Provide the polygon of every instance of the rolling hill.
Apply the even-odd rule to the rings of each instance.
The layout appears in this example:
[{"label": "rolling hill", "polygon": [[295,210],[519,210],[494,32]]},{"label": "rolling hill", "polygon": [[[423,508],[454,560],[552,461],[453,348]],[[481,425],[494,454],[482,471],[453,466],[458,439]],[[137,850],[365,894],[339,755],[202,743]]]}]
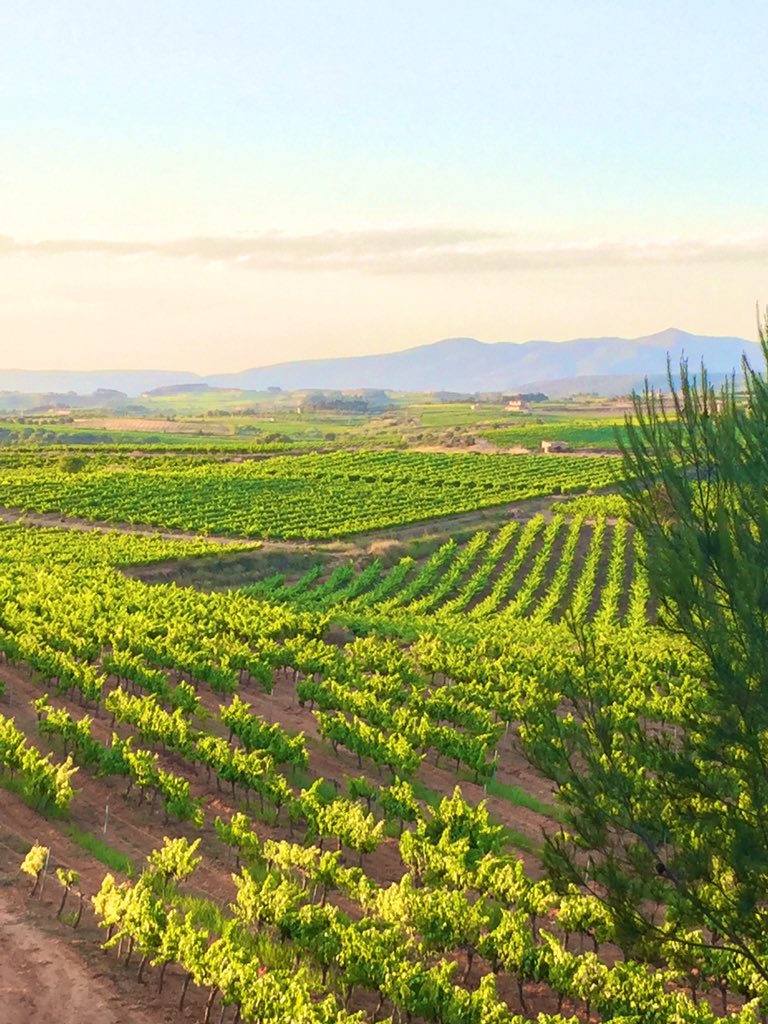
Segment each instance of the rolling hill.
[{"label": "rolling hill", "polygon": [[0,390],[24,392],[81,392],[110,387],[134,396],[158,387],[184,385],[260,391],[267,388],[343,390],[361,388],[387,389],[394,391],[447,391],[462,392],[546,390],[549,383],[559,396],[587,390],[606,395],[624,393],[650,377],[655,385],[663,381],[668,354],[674,369],[684,355],[695,369],[703,362],[716,378],[738,370],[743,353],[757,367],[761,361],[759,345],[741,338],[696,335],[674,328],[632,340],[615,337],[583,338],[560,342],[542,341],[485,343],[471,338],[453,338],[392,353],[287,362],[260,366],[238,372],[203,376],[181,371],[0,371]]}]

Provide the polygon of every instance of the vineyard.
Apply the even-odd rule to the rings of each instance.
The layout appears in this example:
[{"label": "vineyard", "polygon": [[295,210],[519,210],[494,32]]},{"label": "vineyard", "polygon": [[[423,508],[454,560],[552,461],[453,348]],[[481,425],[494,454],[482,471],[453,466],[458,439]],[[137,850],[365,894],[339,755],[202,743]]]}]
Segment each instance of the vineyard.
[{"label": "vineyard", "polygon": [[[374,553],[313,565],[294,578],[272,573],[239,588],[216,592],[141,579],[125,570],[175,562],[203,564],[222,549],[211,541],[11,524],[0,526],[0,844],[5,879],[15,882],[22,859],[36,897],[54,895],[46,927],[105,957],[91,962],[153,1020],[270,1024],[385,1021],[448,1024],[589,1021],[707,1024],[723,1017],[755,1024],[768,1000],[768,986],[728,941],[704,942],[705,923],[686,922],[685,934],[657,901],[658,935],[643,946],[596,892],[549,878],[543,841],[569,822],[563,759],[568,733],[578,722],[578,685],[588,683],[585,644],[601,662],[600,699],[620,736],[628,713],[662,736],[706,714],[706,670],[699,651],[655,626],[643,541],[615,497],[579,496],[542,513],[500,515],[499,524],[453,537],[450,514],[607,486],[616,476],[614,459],[391,453],[274,458],[249,465],[147,458],[142,466],[101,456],[77,474],[22,455],[2,465],[3,506],[120,523],[159,525],[241,537],[230,549],[253,551],[246,537],[326,538],[444,516],[444,535],[431,551],[386,562]],[[633,779],[648,776],[627,761]]]},{"label": "vineyard", "polygon": [[27,460],[16,467],[7,461],[0,465],[0,490],[4,507],[40,512],[54,512],[112,523],[136,523],[214,534],[291,539],[330,538],[508,503],[547,494],[576,492],[607,486],[615,480],[617,471],[612,459],[533,456],[518,457],[389,452],[361,454],[339,453],[272,458],[245,464],[205,462],[199,465],[169,458],[142,460],[139,467],[124,460],[113,463],[103,460],[72,474],[53,464],[32,468]]},{"label": "vineyard", "polygon": [[[128,580],[114,566],[178,555],[205,556],[205,542],[167,542],[135,537],[7,527],[1,532],[4,573],[0,643],[13,687],[14,717],[3,728],[35,737],[34,756],[2,762],[35,807],[67,809],[85,832],[102,804],[121,801],[128,828],[115,827],[110,841],[136,861],[135,832],[163,819],[204,853],[207,877],[231,892],[232,916],[203,927],[173,865],[158,882],[157,855],[139,878],[119,885],[107,875],[93,901],[97,917],[126,951],[136,948],[140,976],[151,968],[205,988],[208,1002],[238,1008],[242,1019],[345,1020],[375,1002],[383,1012],[435,1020],[510,1020],[533,1000],[553,1012],[596,1010],[615,1017],[646,973],[640,964],[630,973],[605,966],[600,986],[578,979],[595,954],[572,952],[575,933],[607,949],[615,938],[598,907],[572,893],[566,900],[536,879],[537,821],[558,820],[553,794],[523,766],[510,728],[524,713],[530,676],[553,687],[569,667],[557,610],[567,589],[571,615],[593,616],[601,628],[617,625],[624,577],[630,571],[626,524],[557,516],[547,524],[539,517],[440,551],[406,582],[399,566],[365,589],[355,577],[302,587],[302,600],[267,603],[245,594],[208,595]],[[364,594],[379,594],[367,605],[370,614],[432,617],[434,624],[406,651],[394,640],[361,637],[340,648],[322,640],[334,594],[346,587],[352,609]],[[635,600],[621,615],[628,623],[612,639],[617,651],[632,649],[645,627],[643,574],[633,576]],[[637,691],[649,692],[668,664],[661,649],[656,666],[635,666]],[[656,996],[681,972],[653,975]],[[239,872],[228,882],[228,848],[238,855]],[[273,1015],[276,990],[285,993],[280,1016]],[[287,705],[292,729],[277,724]],[[688,998],[678,993],[667,1011]]]},{"label": "vineyard", "polygon": [[604,625],[615,623],[642,625],[648,621],[648,585],[645,567],[634,556],[641,537],[631,534],[625,518],[611,519],[600,509],[607,499],[597,499],[597,511],[591,516],[588,507],[580,509],[577,498],[572,514],[569,502],[548,521],[541,513],[523,523],[513,520],[496,531],[480,530],[462,544],[448,538],[427,560],[406,556],[386,570],[376,558],[358,572],[350,561],[325,574],[321,564],[310,569],[297,581],[287,585],[284,575],[277,574],[242,590],[251,596],[308,610],[332,612],[337,619],[354,623],[366,614],[375,620],[432,617],[440,619],[493,620],[494,628],[511,619],[528,618],[540,625],[569,617]]}]

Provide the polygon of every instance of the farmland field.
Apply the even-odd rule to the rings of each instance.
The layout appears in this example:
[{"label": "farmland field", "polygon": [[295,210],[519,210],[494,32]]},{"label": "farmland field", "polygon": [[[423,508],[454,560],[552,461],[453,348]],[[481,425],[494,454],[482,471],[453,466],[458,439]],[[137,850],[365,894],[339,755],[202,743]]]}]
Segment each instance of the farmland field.
[{"label": "farmland field", "polygon": [[[389,452],[273,457],[257,463],[97,456],[72,472],[56,456],[7,456],[0,467],[0,502],[20,519],[0,527],[0,879],[0,921],[28,931],[18,950],[38,988],[24,993],[1,965],[0,980],[15,1012],[45,1014],[47,977],[28,950],[42,948],[72,961],[67,973],[80,982],[63,1022],[78,1020],[328,1022],[388,1020],[512,1024],[535,1018],[710,1023],[714,998],[697,987],[698,962],[671,938],[655,947],[653,971],[594,895],[551,883],[543,861],[542,842],[566,820],[567,807],[546,757],[582,666],[584,636],[600,655],[602,693],[667,724],[690,719],[704,708],[704,668],[696,651],[655,626],[642,541],[617,498],[577,495],[616,483],[616,459]],[[237,558],[253,578],[217,590],[182,585],[174,578]],[[49,856],[43,901],[26,897],[17,867],[35,840]],[[89,518],[102,529],[42,526],[22,510]],[[230,535],[233,543],[145,535],[151,527]],[[727,1012],[739,1012],[746,997],[736,983],[724,996]],[[654,1016],[632,1013],[639,985]],[[484,510],[493,514],[485,525],[469,526],[461,517]]]},{"label": "farmland field", "polygon": [[327,538],[483,508],[552,493],[570,493],[608,485],[616,479],[616,465],[603,459],[489,456],[383,452],[354,454],[342,453],[275,458],[248,464],[194,465],[170,458],[133,464],[99,464],[72,474],[53,464],[34,470],[28,465],[0,470],[0,501],[4,506],[39,512],[52,512],[109,522],[144,523],[161,527],[249,537]]},{"label": "farmland field", "polygon": [[332,611],[337,618],[352,617],[364,611],[382,619],[389,617],[411,619],[415,616],[456,617],[459,621],[492,620],[495,625],[516,618],[528,617],[541,624],[572,614],[583,620],[597,618],[606,623],[627,619],[643,625],[648,619],[646,573],[634,556],[640,538],[630,533],[625,519],[609,520],[603,512],[589,519],[583,510],[570,515],[560,511],[548,521],[537,514],[522,524],[514,519],[493,533],[483,529],[461,543],[450,537],[427,558],[418,560],[408,554],[386,570],[376,558],[357,571],[352,562],[343,563],[330,572],[318,571],[320,564],[288,586],[281,574],[244,589],[250,595],[317,611]]},{"label": "farmland field", "polygon": [[618,450],[617,439],[625,439],[624,418],[578,419],[571,417],[552,416],[545,418],[524,417],[513,425],[504,425],[492,430],[483,432],[482,436],[496,445],[509,447],[518,446],[537,450],[543,440],[559,440],[567,442],[574,448]]}]

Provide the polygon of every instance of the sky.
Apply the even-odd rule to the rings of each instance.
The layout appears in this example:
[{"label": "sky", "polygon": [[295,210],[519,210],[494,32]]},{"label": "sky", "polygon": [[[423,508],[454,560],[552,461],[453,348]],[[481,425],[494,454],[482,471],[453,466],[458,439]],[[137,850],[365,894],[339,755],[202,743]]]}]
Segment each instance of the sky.
[{"label": "sky", "polygon": [[764,56],[768,9],[762,0],[438,0],[325,0],[109,0],[26,0],[0,8],[0,368],[158,368],[213,373],[295,359],[392,351],[461,335],[489,341],[644,335],[672,326],[698,333],[756,338],[755,303],[768,304],[768,102]]}]

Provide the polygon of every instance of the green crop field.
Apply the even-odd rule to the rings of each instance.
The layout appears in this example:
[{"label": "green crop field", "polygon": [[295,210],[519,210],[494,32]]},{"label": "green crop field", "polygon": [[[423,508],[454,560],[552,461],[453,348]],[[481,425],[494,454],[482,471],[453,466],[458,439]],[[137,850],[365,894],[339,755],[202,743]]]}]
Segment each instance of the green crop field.
[{"label": "green crop field", "polygon": [[475,426],[479,424],[497,423],[501,424],[508,423],[513,417],[500,404],[482,403],[451,402],[442,404],[416,405],[407,407],[409,414],[417,418],[424,427],[428,427]]},{"label": "green crop field", "polygon": [[319,563],[291,585],[279,574],[243,590],[253,596],[310,610],[330,612],[354,622],[362,615],[408,623],[418,616],[441,620],[455,616],[461,621],[492,620],[495,626],[515,618],[529,618],[542,625],[568,616],[587,621],[644,624],[648,619],[648,583],[645,567],[635,559],[635,546],[641,543],[639,535],[629,534],[626,520],[608,521],[609,499],[592,498],[563,503],[550,521],[537,514],[523,525],[514,519],[496,531],[480,530],[463,542],[450,537],[428,557],[418,559],[408,555],[386,570],[376,558],[357,571],[350,561],[330,571]]},{"label": "green crop field", "polygon": [[39,512],[55,512],[110,522],[139,523],[187,530],[252,537],[301,538],[327,538],[463,512],[549,494],[580,492],[592,486],[602,487],[616,479],[614,463],[605,459],[493,456],[387,452],[362,454],[338,453],[265,459],[254,463],[190,465],[183,460],[166,459],[134,464],[101,465],[71,473],[52,465],[3,469],[0,473],[0,502],[5,506]]},{"label": "green crop field", "polygon": [[[760,1024],[744,1004],[763,990],[730,951],[664,911],[667,879],[637,846],[618,851],[648,868],[647,898],[658,931],[641,943],[594,889],[553,871],[555,836],[573,829],[573,801],[592,721],[599,722],[597,767],[642,817],[658,858],[679,811],[664,795],[662,766],[710,714],[711,671],[699,648],[662,627],[644,537],[628,520],[629,504],[614,489],[623,463],[610,457],[353,450],[237,461],[201,440],[182,456],[83,448],[74,455],[50,443],[39,451],[9,449],[0,458],[0,503],[14,522],[0,525],[0,807],[2,880],[19,887],[19,868],[48,884],[35,912],[64,944],[79,926],[78,949],[108,941],[100,973],[117,971],[135,1003],[166,1018],[278,1024],[373,1024],[376,1020],[479,1024],[612,1020],[635,1024],[716,1024],[715,1005],[736,1024]],[[572,421],[547,424],[575,445],[615,424]],[[159,527],[240,538],[233,541],[161,537]],[[51,526],[50,512],[92,520],[92,528]],[[507,436],[545,428],[530,424],[488,433]],[[623,822],[621,802],[607,809]]]},{"label": "green crop field", "polygon": [[[170,926],[181,942],[172,959],[191,974],[204,948],[214,950],[234,982],[212,973],[223,1000],[230,990],[247,1016],[254,989],[245,964],[260,964],[292,1006],[339,1005],[333,1016],[303,1013],[305,1021],[357,1020],[352,1011],[380,993],[390,1012],[444,1020],[438,1005],[457,1013],[471,993],[449,962],[456,949],[481,938],[486,951],[515,939],[547,965],[566,962],[576,971],[584,954],[572,951],[562,932],[598,933],[597,950],[613,940],[609,918],[595,925],[589,896],[567,896],[525,874],[524,863],[535,863],[542,829],[554,829],[562,815],[554,790],[522,765],[513,732],[564,687],[579,663],[565,616],[590,624],[609,649],[623,692],[648,702],[673,664],[696,676],[696,659],[680,645],[662,646],[647,617],[647,589],[626,524],[559,512],[550,522],[538,517],[440,546],[432,557],[398,563],[385,573],[376,564],[280,587],[214,594],[127,578],[121,565],[211,558],[211,544],[19,526],[0,527],[0,653],[14,664],[12,718],[0,717],[0,762],[15,775],[8,795],[50,815],[53,864],[59,863],[56,829],[82,838],[73,857],[80,870],[104,860],[112,872],[131,869],[115,905],[109,875],[94,893],[95,921],[116,923],[146,957]],[[515,1024],[516,999],[537,999],[538,975],[505,960],[494,973],[481,970],[482,1017]],[[644,963],[630,961],[591,998],[608,1015],[647,977]],[[323,982],[315,928],[334,946],[354,942],[355,961],[343,960]],[[88,830],[94,808],[106,800],[118,805],[106,845]],[[554,997],[577,1009],[581,991],[565,975],[548,982]],[[670,965],[656,971],[654,997],[664,1008],[665,988],[680,981],[670,945]],[[443,978],[435,996],[415,995],[398,980],[403,969],[426,984],[438,974]],[[548,913],[552,938],[547,940],[518,909],[522,900]],[[183,892],[157,882],[162,863],[187,877]],[[376,964],[390,954],[393,982],[378,980]],[[349,633],[342,646],[325,638],[332,622]],[[519,979],[520,997],[505,996],[508,976]],[[95,725],[105,712],[114,724],[111,736]],[[332,786],[321,774],[330,757],[335,766]],[[239,867],[232,878],[227,850],[237,853]],[[584,922],[571,924],[575,899]],[[433,460],[408,460],[412,472]],[[132,469],[149,489],[154,478]],[[23,744],[23,769],[14,758]]]},{"label": "green crop field", "polygon": [[[108,448],[112,450],[176,451],[275,452],[300,449],[309,432],[313,448],[323,447],[324,436],[315,424],[306,428],[303,437],[284,436],[280,441],[274,441],[274,434],[279,433],[269,421],[253,427],[253,420],[248,419],[242,425],[239,433],[237,422],[202,423],[198,426],[182,420],[177,432],[150,426],[143,429],[123,429],[119,426],[103,427],[96,420],[93,424],[39,423],[0,421],[0,449],[31,450]],[[243,433],[242,426],[252,427]],[[173,428],[173,423],[163,425]]]},{"label": "green crop field", "polygon": [[604,417],[592,419],[582,419],[558,416],[553,418],[533,417],[521,418],[518,423],[483,432],[482,436],[496,445],[508,447],[519,446],[536,450],[544,440],[563,440],[575,448],[589,448],[618,450],[618,440],[626,437],[623,418]]}]

